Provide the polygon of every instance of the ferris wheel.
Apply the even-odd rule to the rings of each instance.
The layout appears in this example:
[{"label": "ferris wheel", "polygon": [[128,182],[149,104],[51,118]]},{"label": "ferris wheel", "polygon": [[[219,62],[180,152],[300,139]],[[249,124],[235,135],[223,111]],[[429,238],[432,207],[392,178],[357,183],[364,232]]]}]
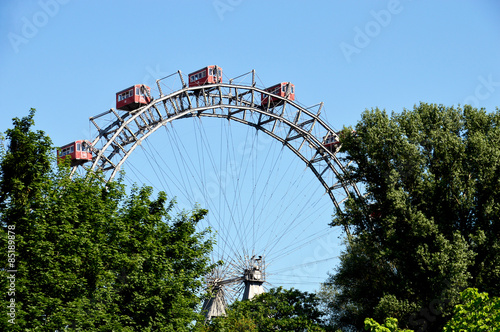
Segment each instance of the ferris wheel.
[{"label": "ferris wheel", "polygon": [[[180,208],[190,209],[196,204],[209,210],[203,228],[210,227],[215,233],[217,243],[213,253],[213,262],[224,262],[207,277],[207,287],[211,288],[214,296],[203,305],[208,317],[224,314],[226,304],[236,299],[249,298],[263,292],[266,284],[281,285],[294,278],[293,266],[301,266],[306,248],[328,233],[332,214],[339,209],[350,195],[361,195],[356,185],[342,180],[347,168],[339,156],[340,141],[337,132],[320,117],[323,102],[306,108],[295,100],[295,86],[289,82],[282,82],[266,87],[256,82],[257,74],[253,71],[225,81],[220,66],[209,66],[186,75],[179,71],[156,81],[156,88],[138,84],[116,93],[116,108],[89,118],[97,131],[94,141],[78,141],[61,148],[62,153],[71,154],[75,171],[86,163],[91,170],[101,170],[107,180],[113,179],[123,169],[126,173],[125,178],[132,183],[144,183],[175,197]],[[349,230],[346,225],[344,230],[349,237]]]}]

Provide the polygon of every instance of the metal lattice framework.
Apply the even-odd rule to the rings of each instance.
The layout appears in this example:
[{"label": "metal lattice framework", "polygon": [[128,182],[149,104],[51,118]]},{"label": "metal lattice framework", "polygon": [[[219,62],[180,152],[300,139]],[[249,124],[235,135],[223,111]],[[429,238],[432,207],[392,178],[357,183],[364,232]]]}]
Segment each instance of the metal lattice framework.
[{"label": "metal lattice framework", "polygon": [[[123,164],[138,146],[158,129],[178,119],[209,117],[234,121],[253,127],[280,142],[300,158],[315,175],[322,185],[332,201],[336,209],[340,209],[343,202],[350,194],[361,195],[355,184],[343,182],[340,175],[346,172],[346,167],[337,156],[338,150],[333,152],[324,147],[324,138],[330,135],[337,136],[336,132],[320,118],[323,102],[307,108],[285,98],[274,95],[256,86],[255,79],[255,70],[224,83],[188,87],[184,81],[183,74],[179,71],[156,81],[160,95],[147,105],[132,111],[119,111],[112,109],[89,119],[99,131],[92,144],[94,156],[91,170],[101,170],[109,180],[113,179]],[[165,80],[175,80],[180,89],[164,94],[163,89]],[[105,126],[98,125],[100,117],[110,116],[114,119]],[[271,96],[280,102],[271,102],[271,98],[267,98],[267,105],[261,105],[261,96]],[[251,78],[251,82],[241,83],[241,77]],[[144,93],[149,94],[147,89],[143,88]]]}]

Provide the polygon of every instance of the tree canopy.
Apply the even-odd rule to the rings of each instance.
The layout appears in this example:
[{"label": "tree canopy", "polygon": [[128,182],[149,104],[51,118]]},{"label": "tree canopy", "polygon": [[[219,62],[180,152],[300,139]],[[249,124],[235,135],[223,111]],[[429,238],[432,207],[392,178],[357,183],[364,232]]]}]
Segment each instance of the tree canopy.
[{"label": "tree canopy", "polygon": [[208,332],[237,331],[309,331],[324,331],[323,326],[323,314],[319,307],[319,299],[312,293],[304,292],[294,289],[284,289],[280,287],[271,289],[267,292],[259,295],[250,300],[238,301],[229,306],[226,317],[219,317],[213,318],[204,330]]},{"label": "tree canopy", "polygon": [[448,322],[444,328],[444,332],[477,331],[500,331],[500,297],[490,298],[487,292],[479,293],[476,288],[468,288],[461,293],[461,303],[455,307],[452,319]]},{"label": "tree canopy", "polygon": [[208,256],[212,248],[212,239],[208,231],[197,232],[195,227],[208,211],[198,208],[172,216],[173,203],[161,191],[156,198],[152,198],[152,188],[135,186],[128,194],[120,182],[104,182],[92,174],[70,178],[68,164],[55,167],[53,142],[41,131],[32,131],[35,111],[31,110],[29,116],[14,120],[14,127],[6,132],[7,148],[2,151],[0,162],[0,193],[1,247],[12,248],[15,255],[8,258],[6,249],[1,251],[2,261],[13,263],[7,268],[0,269],[0,288],[13,290],[2,297],[2,308],[13,305],[12,316],[2,315],[0,319],[0,330],[26,330],[144,331],[187,331],[200,316],[195,309],[199,306],[202,289],[202,277],[212,268]]},{"label": "tree canopy", "polygon": [[374,320],[370,318],[366,318],[368,319],[365,319],[365,330],[367,330],[371,332],[413,332],[413,330],[410,330],[406,329],[402,330],[398,328],[398,322],[396,318],[387,318],[384,324],[381,325]]},{"label": "tree canopy", "polygon": [[500,289],[500,110],[490,113],[467,106],[460,108],[421,103],[412,110],[389,114],[379,109],[366,110],[356,128],[344,128],[341,134],[342,150],[345,154],[345,162],[351,162],[346,180],[358,183],[368,192],[366,197],[352,197],[347,201],[345,210],[335,215],[332,225],[348,225],[354,236],[341,257],[341,263],[327,281],[335,290],[328,304],[333,321],[346,330],[362,330],[365,318],[370,317],[383,322],[387,316],[396,318],[403,327],[417,330],[440,331],[450,317],[462,290],[468,287],[474,287],[498,297]]}]

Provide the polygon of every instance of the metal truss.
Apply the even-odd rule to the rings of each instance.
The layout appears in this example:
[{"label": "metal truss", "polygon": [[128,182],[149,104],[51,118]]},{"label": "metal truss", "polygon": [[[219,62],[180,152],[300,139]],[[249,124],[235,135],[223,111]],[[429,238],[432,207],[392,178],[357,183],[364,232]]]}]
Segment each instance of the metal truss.
[{"label": "metal truss", "polygon": [[[293,152],[315,175],[331,199],[336,209],[340,209],[343,202],[350,195],[361,195],[355,184],[345,182],[340,176],[346,172],[346,167],[337,156],[338,151],[330,151],[323,145],[325,137],[329,135],[337,136],[337,133],[320,118],[323,102],[307,108],[283,97],[271,94],[256,86],[254,70],[246,75],[251,75],[251,82],[241,83],[238,77],[225,83],[189,87],[185,84],[182,73],[178,72],[156,81],[160,96],[141,108],[131,111],[119,111],[112,109],[89,119],[98,130],[98,134],[92,143],[94,157],[91,169],[103,171],[105,177],[110,180],[114,178],[122,165],[140,144],[158,129],[179,119],[192,118],[213,117],[237,122],[251,126],[275,139]],[[165,94],[162,90],[162,82],[169,79],[177,81],[182,88]],[[272,96],[273,103],[269,101],[266,105],[261,105],[261,96]],[[105,126],[99,125],[99,120],[105,116],[113,118]],[[144,88],[145,93],[150,93]]]}]

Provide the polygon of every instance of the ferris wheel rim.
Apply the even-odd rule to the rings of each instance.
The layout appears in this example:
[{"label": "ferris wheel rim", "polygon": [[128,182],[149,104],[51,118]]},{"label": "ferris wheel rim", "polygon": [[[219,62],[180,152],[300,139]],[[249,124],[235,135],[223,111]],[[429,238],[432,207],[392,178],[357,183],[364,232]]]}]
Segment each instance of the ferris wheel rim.
[{"label": "ferris wheel rim", "polygon": [[[304,122],[310,121],[323,127],[326,134],[336,134],[334,130],[320,117],[321,103],[319,112],[315,114],[297,103],[276,95],[252,85],[248,85],[220,83],[190,87],[186,87],[152,100],[146,105],[135,110],[127,112],[127,119],[123,119],[111,108],[107,113],[113,112],[117,118],[117,122],[104,130],[98,127],[99,134],[92,142],[96,155],[93,159],[90,170],[102,169],[99,163],[104,164],[108,162],[113,170],[107,180],[112,180],[118,172],[121,166],[138,146],[149,136],[162,127],[177,120],[192,117],[211,117],[235,121],[254,127],[282,143],[301,159],[322,184],[337,210],[341,210],[340,203],[333,194],[333,190],[342,188],[348,198],[353,192],[356,196],[362,196],[355,183],[349,183],[342,181],[329,185],[321,176],[326,172],[326,167],[321,171],[315,169],[314,162],[319,160],[327,162],[329,170],[335,173],[337,180],[342,173],[347,173],[346,166],[337,158],[336,153],[331,151],[324,146],[322,141],[301,127],[302,124],[285,117],[281,114],[274,113],[270,105],[263,106],[255,102],[255,94],[266,95],[280,100],[284,107],[289,106],[310,118]],[[309,144],[316,147],[318,157],[314,160],[310,160],[304,156],[290,145],[288,139],[284,140],[258,123],[247,121],[236,116],[237,112],[225,114],[216,110],[233,109],[240,111],[255,112],[268,117],[265,123],[274,122],[279,122],[286,125]],[[111,145],[122,146],[118,141],[121,134],[126,130],[129,125],[146,113],[154,111],[161,115],[157,121],[146,126],[143,135],[138,138],[132,137],[132,147],[128,150],[121,148],[121,159],[114,165],[104,153]],[[182,111],[169,115],[167,109],[167,117],[162,117],[158,105],[165,105],[169,100],[175,108],[173,100],[183,100],[179,98],[185,98],[188,102],[186,106],[182,105]],[[192,105],[191,100],[194,96],[201,96],[205,98],[218,96],[219,102],[206,105],[201,107]],[[238,100],[238,96],[222,95],[222,88],[237,91],[245,91],[241,94],[252,94],[252,102]],[[96,149],[95,144],[103,139],[105,143],[101,149]],[[211,115],[206,111],[212,111]],[[106,136],[112,133],[111,137]],[[216,94],[211,94],[214,90]]]}]

